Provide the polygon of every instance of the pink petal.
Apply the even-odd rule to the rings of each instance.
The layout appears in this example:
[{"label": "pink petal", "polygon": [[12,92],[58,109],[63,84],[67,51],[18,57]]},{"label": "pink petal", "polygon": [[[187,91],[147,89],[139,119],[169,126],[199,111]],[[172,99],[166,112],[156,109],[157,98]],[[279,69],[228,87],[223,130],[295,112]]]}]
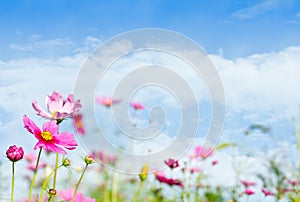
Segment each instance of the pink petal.
[{"label": "pink petal", "polygon": [[52,94],[53,95],[48,96],[47,105],[48,111],[52,113],[57,111],[61,111],[60,110],[63,106],[63,99],[60,93],[54,91]]},{"label": "pink petal", "polygon": [[71,150],[75,149],[78,144],[74,137],[74,135],[68,132],[64,132],[54,136],[55,137],[55,141],[57,145],[58,144],[70,150]]},{"label": "pink petal", "polygon": [[56,121],[47,121],[49,122],[45,122],[43,125],[43,131],[47,131],[49,132],[53,135],[57,134],[59,129],[59,125],[56,124]]},{"label": "pink petal", "polygon": [[24,128],[25,127],[27,131],[35,135],[36,137],[40,135],[41,131],[40,130],[34,122],[25,115],[23,117]]},{"label": "pink petal", "polygon": [[51,114],[48,113],[44,110],[38,105],[36,100],[33,100],[32,103],[32,105],[37,114],[37,115],[41,116],[45,118],[49,118],[47,119],[51,118]]}]

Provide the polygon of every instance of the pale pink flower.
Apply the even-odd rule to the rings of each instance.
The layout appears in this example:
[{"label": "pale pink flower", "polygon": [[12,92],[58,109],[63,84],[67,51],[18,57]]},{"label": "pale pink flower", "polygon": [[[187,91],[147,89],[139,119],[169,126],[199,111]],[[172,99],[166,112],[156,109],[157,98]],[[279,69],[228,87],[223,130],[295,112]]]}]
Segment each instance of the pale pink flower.
[{"label": "pale pink flower", "polygon": [[244,192],[246,195],[252,195],[256,193],[252,190],[248,188],[246,188]]},{"label": "pale pink flower", "polygon": [[133,107],[135,111],[136,110],[141,110],[145,109],[145,106],[143,105],[139,102],[130,102],[131,107]]},{"label": "pale pink flower", "polygon": [[207,148],[200,146],[196,146],[194,150],[194,154],[196,158],[200,158],[199,157],[203,159],[205,159],[209,157],[213,154],[213,149],[211,148]]},{"label": "pale pink flower", "polygon": [[276,194],[270,191],[265,188],[263,188],[261,189],[265,196],[273,196]]},{"label": "pale pink flower", "polygon": [[24,114],[23,119],[24,126],[28,132],[32,133],[38,141],[34,147],[35,150],[39,148],[44,148],[45,150],[63,154],[67,154],[66,153],[61,147],[63,147],[69,150],[71,150],[75,149],[78,144],[74,138],[74,135],[68,132],[63,132],[59,134],[58,132],[59,130],[59,125],[56,124],[56,121],[50,121],[43,124],[42,131],[38,128],[34,122],[25,115]]},{"label": "pale pink flower", "polygon": [[198,167],[193,167],[189,169],[190,173],[199,173],[203,171]]},{"label": "pale pink flower", "polygon": [[[74,191],[73,189],[69,189],[65,191],[61,191],[58,193],[58,197],[65,201],[69,202],[73,200],[72,199]],[[96,202],[96,200],[88,197],[84,197],[83,194],[79,193],[76,193],[75,200],[73,201],[78,202]]]},{"label": "pale pink flower", "polygon": [[114,104],[116,104],[122,101],[118,100],[116,100],[112,98],[108,97],[96,97],[96,101],[97,103],[106,107],[110,107]]},{"label": "pale pink flower", "polygon": [[83,135],[85,135],[86,131],[85,133],[85,128],[83,122],[83,115],[81,114],[76,114],[75,116],[74,114],[73,120],[73,124],[75,128],[78,133],[78,134]]},{"label": "pale pink flower", "polygon": [[[25,155],[24,154],[24,158],[27,162],[28,161],[29,164],[27,166],[28,169],[32,171],[35,171],[36,165],[36,160],[37,158],[34,153],[30,152],[32,153],[29,153]],[[48,165],[46,163],[41,160],[40,160],[38,165],[38,169],[43,168],[44,168]]]},{"label": "pale pink flower", "polygon": [[288,178],[287,182],[293,186],[295,186],[299,183],[298,180],[289,180]]},{"label": "pale pink flower", "polygon": [[63,99],[61,94],[58,92],[54,91],[52,94],[47,96],[46,99],[46,104],[48,112],[44,110],[38,105],[36,100],[32,100],[32,105],[37,114],[38,115],[48,119],[55,120],[62,120],[68,117],[71,117],[80,110],[81,107],[80,100],[78,100],[74,101],[73,94],[69,94],[66,100]]}]

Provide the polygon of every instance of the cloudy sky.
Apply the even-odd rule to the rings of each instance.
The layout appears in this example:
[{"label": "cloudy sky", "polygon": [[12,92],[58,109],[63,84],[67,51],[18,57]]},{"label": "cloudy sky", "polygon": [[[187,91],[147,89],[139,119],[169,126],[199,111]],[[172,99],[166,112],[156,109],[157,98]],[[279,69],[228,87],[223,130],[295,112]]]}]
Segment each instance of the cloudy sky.
[{"label": "cloudy sky", "polygon": [[[25,145],[28,152],[35,139],[24,131],[21,118],[24,113],[37,119],[31,107],[31,100],[35,99],[43,105],[45,96],[55,89],[65,94],[72,92],[80,69],[87,57],[99,45],[115,35],[134,29],[149,28],[159,28],[172,30],[183,34],[196,42],[205,50],[216,67],[223,83],[226,99],[226,117],[225,121],[223,139],[238,142],[247,150],[251,149],[258,139],[268,140],[273,138],[294,145],[292,117],[299,118],[300,93],[298,89],[300,85],[300,2],[296,0],[249,0],[245,1],[227,0],[216,3],[212,1],[174,1],[170,0],[136,1],[91,1],[87,2],[62,0],[44,2],[33,0],[26,1],[6,1],[0,3],[0,149],[3,154],[8,145],[14,144]],[[244,130],[252,123],[262,123],[272,127],[272,137],[266,137],[259,134],[254,138],[244,136]]]}]

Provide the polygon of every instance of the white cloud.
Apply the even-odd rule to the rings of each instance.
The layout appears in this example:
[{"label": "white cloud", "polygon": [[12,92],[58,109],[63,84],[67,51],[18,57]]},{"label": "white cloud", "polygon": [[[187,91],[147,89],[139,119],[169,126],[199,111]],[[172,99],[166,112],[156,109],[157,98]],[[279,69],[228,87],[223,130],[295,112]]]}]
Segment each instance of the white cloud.
[{"label": "white cloud", "polygon": [[248,19],[256,17],[256,16],[268,11],[272,10],[278,6],[279,1],[277,0],[265,0],[261,2],[246,8],[241,9],[236,11],[232,13],[232,17],[238,18],[241,19]]}]

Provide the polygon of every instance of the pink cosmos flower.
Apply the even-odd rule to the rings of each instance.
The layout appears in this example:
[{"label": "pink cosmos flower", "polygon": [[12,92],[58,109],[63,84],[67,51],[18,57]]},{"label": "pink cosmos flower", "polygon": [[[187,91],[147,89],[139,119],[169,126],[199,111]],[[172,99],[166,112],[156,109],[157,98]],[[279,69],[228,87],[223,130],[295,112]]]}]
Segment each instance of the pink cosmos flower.
[{"label": "pink cosmos flower", "polygon": [[108,164],[112,164],[116,163],[117,159],[118,158],[114,155],[111,155],[106,153],[102,151],[94,152],[96,151],[92,152],[91,157],[96,160],[100,161],[101,163]]},{"label": "pink cosmos flower", "polygon": [[143,105],[139,102],[130,102],[131,107],[133,107],[135,111],[136,110],[141,110],[145,109],[145,106]]},{"label": "pink cosmos flower", "polygon": [[54,91],[51,95],[46,97],[46,104],[48,112],[44,110],[38,105],[36,100],[32,100],[32,105],[37,114],[38,115],[48,119],[55,120],[62,120],[68,117],[71,117],[80,110],[81,107],[80,100],[74,101],[73,94],[69,94],[67,98],[67,100],[63,100],[62,95],[58,92]]},{"label": "pink cosmos flower", "polygon": [[288,178],[287,182],[293,186],[295,186],[299,183],[298,180],[289,180]]},{"label": "pink cosmos flower", "polygon": [[78,134],[83,135],[85,135],[85,129],[83,123],[83,119],[82,121],[83,115],[81,114],[77,114],[73,116],[73,124],[75,128],[78,133]]},{"label": "pink cosmos flower", "polygon": [[261,189],[264,195],[267,196],[273,196],[276,194],[270,191],[265,188],[263,188]]},{"label": "pink cosmos flower", "polygon": [[16,162],[22,159],[24,155],[24,151],[22,147],[18,147],[15,145],[11,146],[10,146],[8,150],[6,152],[7,157],[10,161],[15,162]]},{"label": "pink cosmos flower", "polygon": [[252,195],[256,193],[252,190],[248,188],[246,188],[244,192],[246,195]]},{"label": "pink cosmos flower", "polygon": [[254,186],[257,185],[255,184],[257,183],[248,181],[242,180],[239,181],[246,187],[253,186]]},{"label": "pink cosmos flower", "polygon": [[212,165],[217,165],[218,163],[217,159],[216,161],[215,159],[213,162],[212,160]]},{"label": "pink cosmos flower", "polygon": [[171,186],[176,185],[181,187],[182,188],[184,187],[182,182],[180,180],[171,178],[166,178],[164,173],[162,172],[157,172],[156,174],[155,172],[155,177],[159,182],[167,184]]},{"label": "pink cosmos flower", "polygon": [[169,168],[173,169],[179,167],[179,165],[178,160],[170,159],[166,160],[164,162]]},{"label": "pink cosmos flower", "polygon": [[[73,200],[72,199],[74,191],[73,189],[69,189],[65,191],[61,191],[58,193],[58,197],[65,201],[69,202]],[[76,193],[75,200],[73,201],[78,202],[96,202],[96,200],[88,197],[84,197],[83,194],[79,193]]]},{"label": "pink cosmos flower", "polygon": [[56,124],[56,121],[50,121],[43,124],[42,131],[38,128],[34,122],[25,115],[24,114],[23,119],[24,126],[28,132],[32,133],[38,141],[34,147],[35,150],[39,148],[44,148],[45,150],[63,154],[67,154],[66,153],[61,147],[63,147],[69,150],[71,150],[75,149],[78,144],[74,138],[74,135],[68,132],[58,133],[59,129],[59,125]]},{"label": "pink cosmos flower", "polygon": [[[37,162],[35,162],[37,158],[34,153],[29,153],[25,155],[24,154],[24,158],[29,164],[27,166],[28,169],[32,171],[35,171],[36,163]],[[46,163],[41,160],[40,161],[38,165],[38,169],[44,168],[48,165]]]},{"label": "pink cosmos flower", "polygon": [[196,146],[194,150],[194,154],[196,158],[200,158],[205,159],[209,157],[213,154],[213,149],[211,148],[207,148],[200,146]]},{"label": "pink cosmos flower", "polygon": [[96,101],[97,103],[106,107],[110,107],[114,104],[116,104],[122,101],[120,100],[116,100],[112,98],[106,97],[96,97]]}]

